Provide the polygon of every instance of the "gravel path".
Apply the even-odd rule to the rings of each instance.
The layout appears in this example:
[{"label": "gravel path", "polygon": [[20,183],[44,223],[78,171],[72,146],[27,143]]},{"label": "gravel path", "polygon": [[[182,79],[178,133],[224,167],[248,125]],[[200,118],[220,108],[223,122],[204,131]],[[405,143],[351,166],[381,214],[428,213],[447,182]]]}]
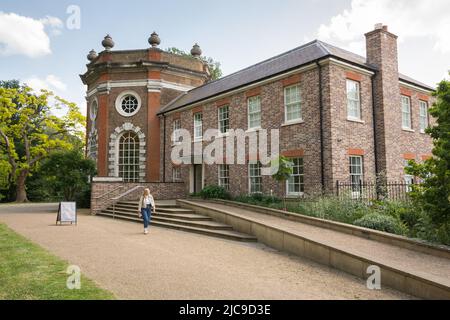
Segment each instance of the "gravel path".
[{"label": "gravel path", "polygon": [[408,299],[412,297],[387,288],[380,291],[367,290],[363,280],[320,265],[308,260],[282,253],[257,243],[241,243],[173,230],[154,227],[146,237],[141,232],[141,226],[135,223],[115,220],[83,214],[79,215],[78,226],[55,226],[57,205],[34,204],[32,205],[0,205],[0,222],[5,223],[17,232],[39,244],[53,253],[81,267],[82,272],[102,287],[111,291],[119,298],[124,299]]},{"label": "gravel path", "polygon": [[285,230],[323,244],[328,245],[364,258],[408,272],[430,280],[450,286],[450,260],[448,259],[431,255],[368,239],[336,231],[278,217],[259,213],[245,209],[213,203],[198,203],[201,205],[206,205],[215,209],[224,210],[243,217]]}]

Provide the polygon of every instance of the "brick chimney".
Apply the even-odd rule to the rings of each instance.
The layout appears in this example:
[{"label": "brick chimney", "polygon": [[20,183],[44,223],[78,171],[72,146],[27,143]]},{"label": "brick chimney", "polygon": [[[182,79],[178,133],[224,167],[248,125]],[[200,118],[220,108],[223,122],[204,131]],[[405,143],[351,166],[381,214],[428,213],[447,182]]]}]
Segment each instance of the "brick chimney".
[{"label": "brick chimney", "polygon": [[397,36],[389,32],[387,26],[380,24],[376,24],[374,30],[365,34],[366,40],[367,63],[375,66],[378,70],[373,78],[374,84],[374,106],[375,110],[377,157],[377,171],[379,173],[384,171],[388,177],[392,177],[391,173],[398,166],[396,157],[399,152],[398,147],[394,143],[398,134],[397,130],[401,130],[400,94],[398,64],[397,41]]}]

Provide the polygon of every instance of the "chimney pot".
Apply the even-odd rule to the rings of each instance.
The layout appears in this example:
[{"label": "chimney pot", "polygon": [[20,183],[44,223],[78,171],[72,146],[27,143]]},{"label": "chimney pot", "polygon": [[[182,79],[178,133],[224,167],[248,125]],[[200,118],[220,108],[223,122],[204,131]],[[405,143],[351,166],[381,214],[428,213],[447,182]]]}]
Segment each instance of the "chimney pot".
[{"label": "chimney pot", "polygon": [[388,31],[388,27],[389,26],[385,25],[382,27],[383,31]]},{"label": "chimney pot", "polygon": [[382,29],[383,28],[383,24],[382,23],[379,23],[375,24],[375,28],[374,26],[375,30],[377,30]]}]

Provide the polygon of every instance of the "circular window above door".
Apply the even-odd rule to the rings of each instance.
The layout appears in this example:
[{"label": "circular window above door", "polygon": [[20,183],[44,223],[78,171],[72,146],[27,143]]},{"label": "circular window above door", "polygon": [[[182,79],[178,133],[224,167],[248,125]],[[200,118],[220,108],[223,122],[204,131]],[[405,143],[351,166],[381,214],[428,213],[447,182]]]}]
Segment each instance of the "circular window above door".
[{"label": "circular window above door", "polygon": [[128,117],[134,116],[139,110],[141,106],[141,100],[138,94],[133,91],[127,91],[123,92],[117,97],[116,102],[116,108],[117,112],[123,116]]}]

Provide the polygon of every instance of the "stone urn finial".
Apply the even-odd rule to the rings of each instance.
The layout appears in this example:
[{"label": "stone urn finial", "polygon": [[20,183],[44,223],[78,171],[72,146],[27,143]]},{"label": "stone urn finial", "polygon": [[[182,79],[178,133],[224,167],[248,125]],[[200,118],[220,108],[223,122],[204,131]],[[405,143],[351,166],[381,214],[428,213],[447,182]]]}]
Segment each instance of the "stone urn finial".
[{"label": "stone urn finial", "polygon": [[92,49],[87,56],[87,59],[92,62],[94,60],[98,57],[98,55],[94,49]]},{"label": "stone urn finial", "polygon": [[191,50],[191,55],[194,57],[198,59],[201,57],[202,53],[202,51],[199,45],[196,43]]},{"label": "stone urn finial", "polygon": [[114,47],[115,44],[111,36],[108,33],[108,36],[107,34],[102,42],[102,46],[106,49],[104,50],[109,51]]},{"label": "stone urn finial", "polygon": [[148,40],[149,44],[154,48],[158,47],[158,46],[161,42],[161,40],[159,36],[156,32],[153,32]]}]

